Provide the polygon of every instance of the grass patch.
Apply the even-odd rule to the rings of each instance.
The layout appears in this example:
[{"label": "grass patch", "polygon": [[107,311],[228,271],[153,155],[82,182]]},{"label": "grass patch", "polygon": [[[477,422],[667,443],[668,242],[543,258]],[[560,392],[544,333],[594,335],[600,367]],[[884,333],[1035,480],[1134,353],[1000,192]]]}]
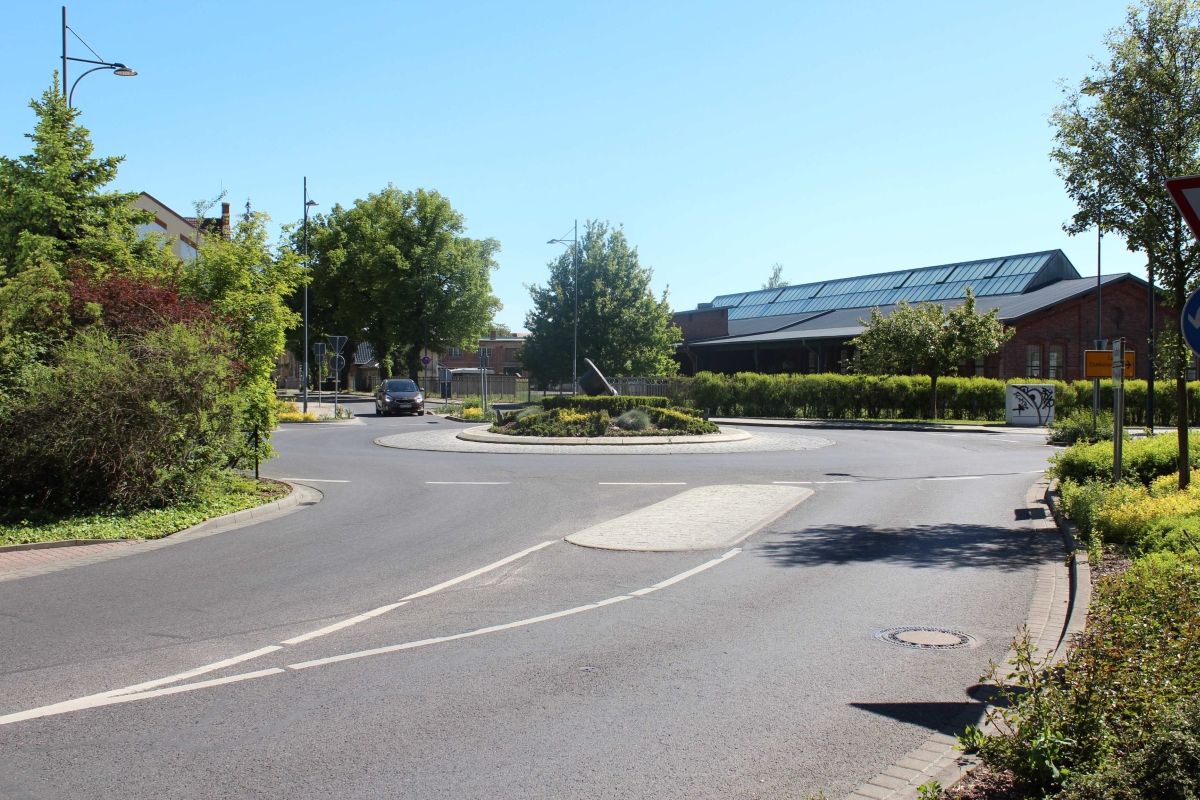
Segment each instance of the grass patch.
[{"label": "grass patch", "polygon": [[232,473],[226,473],[202,489],[196,498],[161,509],[151,509],[133,512],[109,511],[68,515],[52,515],[36,509],[6,511],[0,522],[0,545],[24,544],[75,539],[157,539],[174,533],[211,518],[258,506],[287,495],[290,489],[284,484],[272,481],[259,481]]}]

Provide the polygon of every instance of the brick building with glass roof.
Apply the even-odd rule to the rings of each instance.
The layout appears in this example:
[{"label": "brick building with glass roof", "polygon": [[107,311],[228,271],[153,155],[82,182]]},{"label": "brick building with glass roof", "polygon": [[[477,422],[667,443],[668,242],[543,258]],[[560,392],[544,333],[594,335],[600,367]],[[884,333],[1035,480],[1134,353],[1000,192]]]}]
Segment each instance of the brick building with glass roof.
[{"label": "brick building with glass roof", "polygon": [[[980,314],[997,308],[999,319],[1016,332],[1000,352],[978,363],[963,364],[959,373],[1006,379],[1015,377],[1073,379],[1083,378],[1084,350],[1092,348],[1097,337],[1097,277],[1083,278],[1060,249],[721,295],[693,310],[674,313],[674,321],[685,333],[678,354],[685,375],[704,370],[728,373],[743,371],[815,373],[843,371],[854,353],[849,341],[863,331],[863,322],[875,306],[886,316],[900,303],[935,302],[948,309],[962,304],[967,287],[975,294]],[[1099,277],[1100,339],[1125,338],[1127,349],[1138,352],[1137,377],[1147,377],[1146,351],[1151,299],[1147,282],[1129,273]],[[1178,315],[1159,303],[1154,311],[1155,327],[1160,331],[1173,324]]]}]

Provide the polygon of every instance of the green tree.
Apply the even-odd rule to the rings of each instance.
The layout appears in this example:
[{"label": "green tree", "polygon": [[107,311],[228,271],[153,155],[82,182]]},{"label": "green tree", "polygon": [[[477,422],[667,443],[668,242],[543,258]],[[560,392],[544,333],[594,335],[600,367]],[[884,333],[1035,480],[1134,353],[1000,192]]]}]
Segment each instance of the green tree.
[{"label": "green tree", "polygon": [[[385,375],[401,370],[416,380],[421,370],[420,358],[426,348],[441,352],[453,346],[473,349],[479,337],[486,334],[500,302],[491,292],[490,275],[499,246],[495,239],[477,240],[464,236],[464,219],[440,193],[420,189],[408,192],[389,186],[346,209],[336,205],[329,214],[309,221],[309,247],[312,277],[309,291],[310,330],[370,341]],[[299,245],[299,231],[292,240]]]},{"label": "green tree", "polygon": [[303,278],[299,256],[288,247],[273,254],[267,243],[267,214],[249,212],[240,218],[229,238],[213,235],[201,239],[197,259],[183,267],[180,285],[183,293],[208,305],[229,330],[235,358],[241,365],[240,388],[246,395],[244,428],[268,432],[274,428],[274,386],[271,377],[277,359],[284,349],[287,331],[295,327],[301,318],[286,305]]},{"label": "green tree", "polygon": [[26,268],[52,263],[63,273],[69,260],[84,260],[95,270],[145,271],[168,272],[173,262],[158,242],[137,236],[136,225],[150,220],[150,215],[130,205],[136,194],[103,190],[116,176],[122,157],[95,158],[89,132],[76,122],[81,111],[69,108],[55,87],[30,104],[37,118],[35,129],[27,137],[32,141],[32,152],[19,158],[0,157],[0,277],[10,276]]},{"label": "green tree", "polygon": [[571,379],[575,329],[575,275],[578,271],[578,352],[580,372],[583,358],[589,358],[607,375],[671,375],[678,369],[672,357],[675,345],[682,340],[681,330],[672,324],[666,292],[657,300],[650,287],[653,271],[640,265],[636,249],[629,245],[622,230],[597,221],[588,221],[576,254],[574,245],[549,264],[550,276],[545,287],[529,286],[533,305],[525,320],[530,335],[522,350],[522,361],[541,381],[562,382]]},{"label": "green tree", "polygon": [[999,320],[996,308],[983,315],[977,312],[974,294],[968,288],[964,303],[948,312],[938,303],[920,303],[914,307],[903,301],[887,317],[883,316],[878,307],[872,309],[869,320],[864,320],[865,331],[849,343],[857,348],[854,369],[869,374],[925,374],[931,378],[931,419],[938,418],[937,381],[941,376],[955,374],[960,364],[968,360],[981,359],[997,351],[1013,334]]},{"label": "green tree", "polygon": [[[1181,310],[1200,273],[1200,250],[1165,189],[1166,178],[1200,173],[1200,4],[1194,0],[1148,0],[1129,9],[1123,26],[1112,31],[1106,40],[1107,58],[1094,64],[1091,72],[1054,112],[1051,120],[1056,129],[1056,144],[1051,154],[1067,190],[1079,209],[1065,228],[1072,235],[1097,226],[1122,235],[1131,250],[1145,254],[1151,284],[1158,278],[1172,306]],[[1186,359],[1175,357],[1165,366],[1176,380],[1179,487],[1188,485]],[[1167,350],[1178,355],[1178,347]]]}]

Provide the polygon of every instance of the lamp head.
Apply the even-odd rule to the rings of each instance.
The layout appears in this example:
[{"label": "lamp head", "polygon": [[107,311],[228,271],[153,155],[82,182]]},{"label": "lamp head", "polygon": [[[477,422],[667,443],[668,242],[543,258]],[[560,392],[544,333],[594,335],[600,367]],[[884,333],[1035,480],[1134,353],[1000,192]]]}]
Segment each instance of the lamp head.
[{"label": "lamp head", "polygon": [[137,75],[138,73],[133,69],[124,64],[118,62],[114,64],[113,74],[117,76],[126,77],[132,77]]}]

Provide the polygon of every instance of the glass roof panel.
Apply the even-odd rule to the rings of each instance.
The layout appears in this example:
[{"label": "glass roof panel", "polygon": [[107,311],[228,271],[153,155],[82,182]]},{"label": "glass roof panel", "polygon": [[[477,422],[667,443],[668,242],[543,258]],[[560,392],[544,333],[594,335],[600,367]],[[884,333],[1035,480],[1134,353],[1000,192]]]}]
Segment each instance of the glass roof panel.
[{"label": "glass roof panel", "polygon": [[945,279],[955,267],[952,266],[918,270],[913,272],[908,284],[912,286],[921,286],[939,283]]},{"label": "glass roof panel", "polygon": [[784,288],[774,302],[783,302],[793,300],[806,299],[815,295],[823,285],[822,283],[811,283]]},{"label": "glass roof panel", "polygon": [[735,294],[719,296],[714,299],[713,304],[714,308],[730,308],[738,306],[746,296],[746,293]]}]

